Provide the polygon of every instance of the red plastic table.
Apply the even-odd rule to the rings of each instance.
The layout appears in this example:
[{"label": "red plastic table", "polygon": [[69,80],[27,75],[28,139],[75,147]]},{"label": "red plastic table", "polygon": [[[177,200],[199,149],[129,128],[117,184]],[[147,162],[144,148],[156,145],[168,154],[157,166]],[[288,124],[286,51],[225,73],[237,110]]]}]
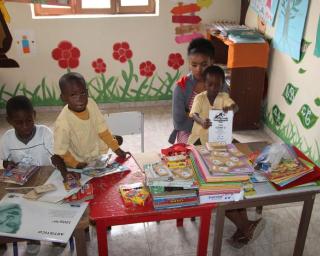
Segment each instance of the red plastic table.
[{"label": "red plastic table", "polygon": [[208,204],[189,207],[166,210],[154,210],[152,204],[151,200],[148,200],[144,206],[134,207],[126,207],[123,202],[119,192],[119,184],[132,183],[144,180],[144,175],[132,156],[122,165],[129,167],[131,171],[128,173],[119,173],[91,180],[94,188],[94,198],[90,204],[90,218],[95,220],[97,233],[99,255],[101,256],[108,255],[107,234],[107,227],[111,226],[147,222],[175,219],[180,219],[198,216],[200,217],[200,224],[197,251],[197,255],[207,255],[207,250],[209,233],[211,216],[212,209],[217,206],[214,204]]}]

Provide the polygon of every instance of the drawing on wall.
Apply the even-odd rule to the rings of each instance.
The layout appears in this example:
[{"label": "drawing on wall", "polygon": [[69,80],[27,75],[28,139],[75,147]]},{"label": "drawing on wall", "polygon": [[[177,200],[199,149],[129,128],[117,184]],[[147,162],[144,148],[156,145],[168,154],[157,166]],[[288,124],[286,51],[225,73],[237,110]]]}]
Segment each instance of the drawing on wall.
[{"label": "drawing on wall", "polygon": [[320,57],[320,17],[319,15],[318,24],[316,38],[316,42],[314,51],[314,55],[317,57]]},{"label": "drawing on wall", "polygon": [[2,2],[0,13],[0,67],[6,68],[19,67],[19,64],[14,60],[6,56],[6,53],[10,50],[12,42],[12,36],[6,23],[6,21],[3,15],[4,6]]},{"label": "drawing on wall", "polygon": [[[175,40],[178,44],[185,43],[192,41],[194,38],[203,37],[203,33],[200,33],[201,27],[201,21],[202,19],[194,13],[199,12],[202,7],[198,5],[196,0],[192,1],[186,1],[189,3],[185,5],[185,1],[178,0],[178,5],[172,8],[171,12],[172,14],[172,22],[179,25],[175,29]],[[208,1],[200,1],[202,5],[209,5]]]},{"label": "drawing on wall", "polygon": [[300,60],[300,54],[301,42],[305,24],[306,16],[309,4],[309,0],[294,0],[296,1],[288,0],[280,0],[278,13],[277,20],[278,18],[275,35],[273,42],[273,47],[287,54],[296,60]]},{"label": "drawing on wall", "polygon": [[320,97],[317,97],[314,101],[317,106],[320,106]]},{"label": "drawing on wall", "polygon": [[290,83],[288,83],[285,88],[284,93],[283,91],[282,95],[287,103],[290,105],[291,105],[297,93],[299,88],[296,87]]},{"label": "drawing on wall", "polygon": [[34,33],[34,31],[24,30],[15,30],[14,33],[14,39],[16,46],[17,51],[20,56],[31,56],[35,55],[36,51],[36,43]]},{"label": "drawing on wall", "polygon": [[79,63],[80,54],[80,50],[76,47],[70,42],[66,40],[63,40],[58,44],[57,48],[53,49],[51,53],[53,59],[58,61],[59,68],[66,69],[69,71],[74,68],[78,67]]},{"label": "drawing on wall", "polygon": [[280,126],[284,120],[285,116],[285,114],[281,111],[277,105],[274,105],[272,109],[272,115],[274,123],[278,126]]},{"label": "drawing on wall", "polygon": [[278,6],[279,0],[251,0],[250,2],[250,6],[258,15],[264,22],[270,26],[274,25],[273,24],[276,13]]},{"label": "drawing on wall", "polygon": [[214,0],[197,0],[197,5],[201,7],[201,8],[205,7],[208,8],[212,5],[213,1]]},{"label": "drawing on wall", "polygon": [[304,104],[300,109],[298,113],[297,114],[301,122],[304,127],[304,128],[308,129],[312,128],[317,121],[318,120],[318,116],[315,115],[308,104]]}]

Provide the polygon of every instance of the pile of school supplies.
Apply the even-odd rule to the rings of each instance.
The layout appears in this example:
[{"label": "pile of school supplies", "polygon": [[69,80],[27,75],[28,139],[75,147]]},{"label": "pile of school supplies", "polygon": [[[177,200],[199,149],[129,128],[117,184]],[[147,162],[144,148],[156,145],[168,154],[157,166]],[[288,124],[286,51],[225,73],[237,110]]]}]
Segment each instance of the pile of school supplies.
[{"label": "pile of school supplies", "polygon": [[320,180],[320,171],[318,167],[300,151],[296,147],[284,144],[277,144],[266,147],[258,157],[255,163],[257,168],[263,169],[265,177],[274,185],[274,187],[278,190],[289,188],[306,184],[312,182]]},{"label": "pile of school supplies", "polygon": [[92,184],[88,183],[86,184],[84,184],[79,191],[68,197],[64,199],[65,204],[66,203],[68,203],[71,205],[78,205],[86,201],[90,200],[94,198],[93,188]]},{"label": "pile of school supplies", "polygon": [[19,163],[19,164],[11,168],[6,169],[4,170],[0,170],[0,182],[12,183],[14,184],[23,185],[29,180],[32,175],[40,169],[40,167],[38,166],[25,164],[23,163]]},{"label": "pile of school supplies", "polygon": [[254,171],[253,167],[249,164],[248,160],[242,152],[241,152],[232,144],[227,145],[214,143],[208,143],[206,149],[203,145],[198,147],[190,146],[192,152],[191,159],[196,172],[196,174],[199,184],[199,192],[200,204],[207,203],[230,201],[235,201],[241,199],[243,196],[243,182],[249,182],[249,177]]},{"label": "pile of school supplies", "polygon": [[134,206],[138,205],[142,206],[146,203],[145,202],[149,196],[149,192],[142,182],[136,182],[138,183],[128,184],[123,184],[119,186],[119,190],[125,205],[128,206]]},{"label": "pile of school supplies", "polygon": [[176,144],[171,147],[161,150],[162,155],[159,157],[159,161],[144,165],[144,169],[146,178],[146,184],[149,188],[153,201],[154,209],[165,209],[182,207],[196,205],[198,204],[198,186],[194,176],[194,172],[189,155],[189,150],[185,144]]}]

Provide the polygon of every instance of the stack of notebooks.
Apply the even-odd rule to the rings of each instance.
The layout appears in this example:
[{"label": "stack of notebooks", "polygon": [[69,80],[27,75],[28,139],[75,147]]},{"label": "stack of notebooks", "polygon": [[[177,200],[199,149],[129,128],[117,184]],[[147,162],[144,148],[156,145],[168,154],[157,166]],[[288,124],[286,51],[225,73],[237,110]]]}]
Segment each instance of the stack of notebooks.
[{"label": "stack of notebooks", "polygon": [[32,165],[28,165],[21,163],[16,166],[9,169],[1,170],[0,173],[0,182],[12,183],[14,184],[23,185],[29,180],[32,175],[40,169],[40,167],[38,166]]},{"label": "stack of notebooks", "polygon": [[243,154],[232,144],[215,147],[209,144],[208,144],[206,149],[202,146],[198,147],[191,147],[192,154],[191,158],[194,166],[199,184],[199,192],[200,204],[207,203],[230,201],[240,200],[243,196],[242,183],[249,181],[249,176],[253,173],[254,169],[250,164],[244,154]]},{"label": "stack of notebooks", "polygon": [[189,158],[182,161],[177,161],[175,165],[173,160],[170,164],[166,161],[162,160],[158,162],[144,165],[144,169],[146,178],[146,184],[149,188],[153,201],[153,205],[156,210],[175,208],[197,205],[199,203],[198,198],[198,188],[197,183],[194,177],[194,171]]}]

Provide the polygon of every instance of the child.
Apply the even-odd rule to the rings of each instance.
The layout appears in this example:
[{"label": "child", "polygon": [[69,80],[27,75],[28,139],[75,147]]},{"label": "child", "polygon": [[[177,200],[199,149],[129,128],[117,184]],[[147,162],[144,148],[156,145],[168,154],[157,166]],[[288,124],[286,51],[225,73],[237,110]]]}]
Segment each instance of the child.
[{"label": "child", "polygon": [[209,110],[213,108],[216,109],[223,109],[224,111],[233,110],[236,106],[233,100],[229,96],[226,92],[220,92],[222,87],[225,82],[225,78],[224,71],[218,66],[210,66],[205,69],[203,73],[204,85],[205,91],[196,95],[189,115],[194,121],[193,128],[188,140],[188,144],[204,145],[208,140],[208,129],[211,125],[211,122],[209,118]]},{"label": "child", "polygon": [[[236,111],[238,108],[234,102],[227,93],[219,92],[225,81],[224,71],[218,66],[210,66],[204,70],[203,75],[206,90],[195,97],[190,114],[190,116],[195,121],[193,127],[191,134],[188,140],[189,144],[200,144],[204,145],[208,139],[208,129],[211,125],[210,119],[208,119],[209,115],[209,108],[223,109],[225,111],[231,110]],[[226,216],[236,225],[237,229],[233,236],[228,241],[230,245],[236,248],[240,248],[257,237],[264,227],[264,222],[261,218],[255,221],[250,221],[248,218],[246,209],[239,209],[237,210],[230,210],[226,211]]]},{"label": "child", "polygon": [[[169,142],[173,144],[176,142],[179,143],[187,143],[190,134],[193,126],[193,119],[188,116],[195,96],[204,91],[204,85],[202,76],[204,69],[214,63],[214,48],[212,44],[209,40],[202,38],[196,38],[190,42],[187,50],[190,73],[179,80],[174,88],[172,102],[173,123],[174,129],[169,138]],[[220,90],[224,92],[229,92],[228,87],[225,83]]]},{"label": "child", "polygon": [[97,158],[102,154],[106,153],[109,146],[120,158],[125,158],[129,152],[124,152],[119,146],[117,141],[112,135],[108,129],[104,118],[97,105],[92,99],[88,98],[88,92],[86,87],[86,83],[82,75],[73,71],[62,76],[59,81],[59,85],[61,92],[61,98],[66,104],[56,120],[54,134],[54,152],[63,159],[67,167],[78,168],[83,168],[91,161]]},{"label": "child", "polygon": [[[34,165],[45,166],[51,165],[50,157],[51,157],[53,150],[53,135],[50,129],[43,125],[35,125],[35,119],[36,113],[33,108],[32,104],[28,98],[24,96],[15,96],[7,101],[6,107],[7,121],[14,128],[7,131],[1,138],[0,151],[0,159],[3,160],[4,169],[26,160]],[[35,241],[31,240],[27,242],[27,252],[30,254],[35,254],[39,252],[40,248],[40,241]]]}]

